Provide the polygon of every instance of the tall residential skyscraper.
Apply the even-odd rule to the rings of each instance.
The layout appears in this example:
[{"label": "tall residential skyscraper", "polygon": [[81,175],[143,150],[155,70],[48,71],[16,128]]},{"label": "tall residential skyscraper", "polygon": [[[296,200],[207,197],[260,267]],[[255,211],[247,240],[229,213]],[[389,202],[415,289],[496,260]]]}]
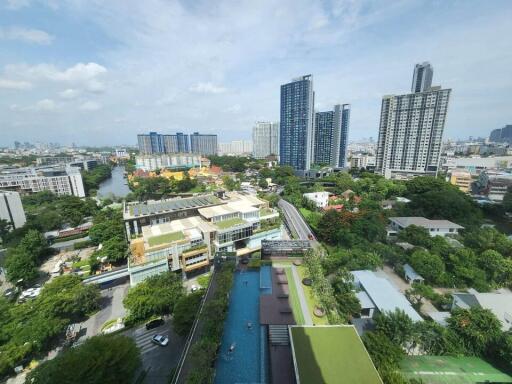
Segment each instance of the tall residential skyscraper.
[{"label": "tall residential skyscraper", "polygon": [[327,165],[338,168],[346,167],[346,156],[348,137],[348,132],[350,116],[350,104],[334,105],[334,110],[323,112],[317,112],[315,116],[314,153],[314,163],[320,165]]},{"label": "tall residential skyscraper", "polygon": [[382,102],[376,163],[376,172],[383,174],[386,178],[395,177],[437,174],[440,158],[443,134],[451,89],[443,89],[439,86],[434,86],[425,91],[409,94],[384,96]]},{"label": "tall residential skyscraper", "polygon": [[171,134],[160,134],[155,132],[151,132],[148,134],[138,134],[138,146],[141,154],[173,153],[186,153],[190,152],[189,138],[187,134],[179,132],[173,135]]},{"label": "tall residential skyscraper", "polygon": [[186,153],[190,152],[189,141],[189,135],[179,132],[174,135],[163,135],[165,153]]},{"label": "tall residential skyscraper", "polygon": [[307,75],[293,80],[289,83],[281,86],[280,129],[280,164],[291,166],[300,174],[304,174],[310,167],[313,157],[314,127],[314,103],[313,80],[312,75]]},{"label": "tall residential skyscraper", "polygon": [[279,123],[275,122],[257,122],[253,129],[252,135],[253,139],[253,157],[257,159],[264,159],[271,155],[279,156]]},{"label": "tall residential skyscraper", "polygon": [[196,132],[190,135],[191,152],[194,153],[204,155],[216,155],[218,151],[217,144],[217,135],[213,134],[200,134]]},{"label": "tall residential skyscraper", "polygon": [[414,93],[423,92],[427,91],[431,88],[433,75],[433,68],[429,62],[424,62],[421,64],[416,64],[414,70],[411,88],[411,92]]},{"label": "tall residential skyscraper", "polygon": [[139,151],[144,154],[163,153],[165,152],[165,149],[163,135],[159,134],[156,132],[149,132],[149,134],[141,134],[137,135]]}]

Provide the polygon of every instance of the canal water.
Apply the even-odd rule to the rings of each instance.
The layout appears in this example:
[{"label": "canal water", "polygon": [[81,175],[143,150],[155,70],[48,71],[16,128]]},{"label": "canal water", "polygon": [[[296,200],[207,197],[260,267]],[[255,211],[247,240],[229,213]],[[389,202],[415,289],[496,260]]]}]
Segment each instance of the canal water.
[{"label": "canal water", "polygon": [[130,191],[130,190],[127,184],[127,179],[124,178],[124,174],[125,170],[124,166],[117,166],[112,169],[112,177],[106,180],[101,183],[97,192],[97,196],[101,198],[112,197],[112,195],[119,197],[125,197]]}]

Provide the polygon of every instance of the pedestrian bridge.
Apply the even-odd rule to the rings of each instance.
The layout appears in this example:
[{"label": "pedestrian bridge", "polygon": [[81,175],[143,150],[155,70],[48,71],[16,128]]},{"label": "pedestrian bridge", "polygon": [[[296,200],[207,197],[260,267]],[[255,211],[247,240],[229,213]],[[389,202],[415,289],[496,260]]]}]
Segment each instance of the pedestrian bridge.
[{"label": "pedestrian bridge", "polygon": [[103,284],[112,282],[118,279],[123,278],[129,276],[128,266],[123,268],[120,268],[115,270],[104,273],[91,276],[82,281],[86,284],[92,284],[94,283],[99,284]]}]

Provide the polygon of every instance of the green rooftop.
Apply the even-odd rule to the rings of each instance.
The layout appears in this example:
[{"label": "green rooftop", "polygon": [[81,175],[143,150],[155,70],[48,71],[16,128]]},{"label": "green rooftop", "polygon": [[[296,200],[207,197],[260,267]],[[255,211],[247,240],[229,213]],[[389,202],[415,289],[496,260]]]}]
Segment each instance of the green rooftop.
[{"label": "green rooftop", "polygon": [[231,218],[233,219],[229,219],[217,222],[215,224],[218,228],[222,230],[227,229],[234,226],[244,224],[246,223],[246,221],[242,219],[238,218]]},{"label": "green rooftop", "polygon": [[272,214],[275,212],[272,209],[268,208],[263,208],[259,210],[260,214],[260,217],[267,216]]},{"label": "green rooftop", "polygon": [[500,371],[485,361],[477,357],[428,356],[406,356],[400,364],[400,370],[407,379],[421,379],[424,384],[459,384],[496,383],[512,383],[512,377]]},{"label": "green rooftop", "polygon": [[307,326],[305,327],[291,327],[294,356],[300,383],[351,384],[355,383],[376,384],[383,384],[361,340],[353,326]]},{"label": "green rooftop", "polygon": [[162,235],[154,236],[148,238],[148,243],[150,247],[157,246],[163,244],[169,243],[180,240],[184,239],[185,237],[182,232],[178,231],[178,232],[167,233]]}]

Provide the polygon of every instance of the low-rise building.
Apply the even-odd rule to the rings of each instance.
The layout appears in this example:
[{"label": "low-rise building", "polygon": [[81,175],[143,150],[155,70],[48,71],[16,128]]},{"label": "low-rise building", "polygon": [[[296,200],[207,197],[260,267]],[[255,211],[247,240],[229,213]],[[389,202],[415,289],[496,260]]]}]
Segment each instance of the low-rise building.
[{"label": "low-rise building", "polygon": [[360,300],[361,308],[361,318],[372,319],[378,313],[393,312],[396,310],[401,310],[407,314],[413,321],[423,321],[422,317],[415,311],[411,304],[386,278],[380,277],[370,270],[360,270],[351,272],[354,278],[354,284],[357,290],[356,297]]},{"label": "low-rise building", "polygon": [[10,191],[0,191],[0,219],[5,220],[10,224],[11,230],[14,229],[20,228],[26,223],[26,218],[19,193]]},{"label": "low-rise building", "polygon": [[466,193],[471,191],[471,185],[473,181],[470,172],[466,170],[462,169],[456,169],[451,171],[449,175],[449,180],[450,184],[457,186],[461,191]]},{"label": "low-rise building", "polygon": [[484,171],[480,173],[476,184],[479,194],[486,195],[489,200],[498,202],[502,201],[508,189],[512,187],[512,175],[511,173],[496,171]]},{"label": "low-rise building", "polygon": [[389,225],[387,229],[387,235],[391,237],[397,235],[402,230],[411,225],[413,225],[424,228],[429,232],[430,236],[439,236],[456,235],[463,227],[457,224],[447,220],[430,220],[423,217],[389,217]]},{"label": "low-rise building", "polygon": [[184,153],[172,153],[170,154],[158,154],[142,155],[136,156],[136,168],[146,171],[153,171],[166,168],[173,169],[185,169],[197,167],[202,167],[202,157],[200,154]]},{"label": "low-rise building", "polygon": [[125,220],[127,233],[131,239],[130,246],[132,255],[129,262],[129,272],[132,286],[148,277],[168,270],[175,271],[181,270],[184,274],[209,265],[216,253],[231,253],[241,256],[260,250],[262,240],[280,240],[282,231],[278,212],[268,207],[268,202],[261,200],[254,196],[233,192],[222,198],[210,195],[179,199],[174,199],[143,205],[125,205]]},{"label": "low-rise building", "polygon": [[312,193],[305,193],[304,192],[303,197],[310,201],[314,203],[317,208],[324,208],[328,205],[330,193],[328,192],[314,192]]},{"label": "low-rise building", "polygon": [[470,288],[467,292],[458,292],[452,294],[453,300],[452,309],[458,308],[467,309],[475,307],[490,310],[498,319],[501,323],[503,332],[512,329],[512,293],[506,291],[499,293],[480,293],[474,289]]}]

